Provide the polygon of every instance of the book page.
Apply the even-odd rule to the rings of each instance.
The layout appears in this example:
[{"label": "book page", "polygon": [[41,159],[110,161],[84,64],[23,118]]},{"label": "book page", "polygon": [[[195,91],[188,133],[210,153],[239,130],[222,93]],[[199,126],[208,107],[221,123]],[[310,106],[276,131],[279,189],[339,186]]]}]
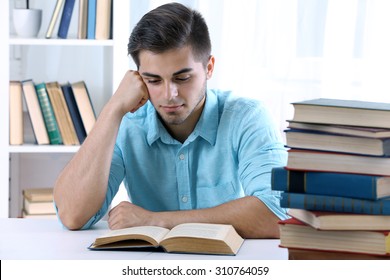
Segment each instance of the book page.
[{"label": "book page", "polygon": [[175,227],[167,234],[165,238],[180,237],[192,237],[209,239],[222,240],[225,238],[231,227],[230,225],[213,224],[199,223],[185,223],[187,224],[182,224]]},{"label": "book page", "polygon": [[138,239],[142,236],[147,236],[154,240],[156,243],[160,243],[160,242],[169,231],[168,229],[160,227],[152,226],[141,226],[139,227],[134,227],[115,230],[112,230],[96,239],[97,242],[100,243],[100,241],[105,240],[112,242],[129,239],[133,238]]}]

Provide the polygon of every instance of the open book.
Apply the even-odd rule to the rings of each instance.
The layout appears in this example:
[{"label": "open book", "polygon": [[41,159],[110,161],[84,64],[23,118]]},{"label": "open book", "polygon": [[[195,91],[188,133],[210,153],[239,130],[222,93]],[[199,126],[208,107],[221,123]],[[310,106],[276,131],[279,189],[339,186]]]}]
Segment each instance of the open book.
[{"label": "open book", "polygon": [[144,226],[113,230],[102,236],[97,238],[93,244],[88,249],[95,250],[120,249],[143,248],[156,248],[161,247],[167,252],[190,253],[211,254],[232,255],[236,255],[244,240],[235,230],[232,225],[196,223],[185,223],[177,226],[170,230],[165,228],[154,226]]}]

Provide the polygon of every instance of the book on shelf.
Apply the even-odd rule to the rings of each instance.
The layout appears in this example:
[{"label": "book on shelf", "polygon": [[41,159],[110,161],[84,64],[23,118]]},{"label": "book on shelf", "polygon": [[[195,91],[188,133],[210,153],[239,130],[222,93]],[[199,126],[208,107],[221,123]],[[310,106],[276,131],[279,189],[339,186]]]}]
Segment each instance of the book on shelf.
[{"label": "book on shelf", "polygon": [[79,10],[78,23],[77,38],[80,39],[86,39],[87,37],[87,29],[88,9],[88,0],[80,0],[79,3]]},{"label": "book on shelf", "polygon": [[36,91],[35,86],[32,80],[28,80],[22,81],[22,86],[25,99],[27,107],[31,121],[35,137],[39,145],[49,144],[50,143],[48,134],[45,125],[44,120],[41,109],[39,104],[38,97]]},{"label": "book on shelf", "polygon": [[111,28],[112,5],[112,0],[96,0],[96,18],[95,35],[95,39],[100,40],[106,40],[110,38]]},{"label": "book on shelf", "polygon": [[22,85],[20,81],[10,81],[9,84],[9,143],[11,145],[20,145],[24,143],[23,132],[23,108]]},{"label": "book on shelf", "polygon": [[71,83],[73,93],[75,98],[86,133],[88,135],[92,129],[96,121],[96,117],[90,97],[88,89],[84,81],[81,81],[77,82]]},{"label": "book on shelf", "polygon": [[96,20],[96,16],[97,0],[88,0],[88,7],[87,26],[87,39],[95,39]]},{"label": "book on shelf", "polygon": [[54,8],[51,19],[49,23],[48,28],[46,33],[45,38],[49,39],[50,38],[53,36],[54,29],[57,22],[62,8],[65,1],[66,0],[57,0],[57,1]]},{"label": "book on shelf", "polygon": [[75,129],[77,137],[81,145],[85,139],[86,137],[86,134],[82,120],[77,106],[76,100],[75,100],[71,85],[69,83],[61,86],[67,106],[68,106],[69,112]]},{"label": "book on shelf", "polygon": [[225,255],[236,255],[240,248],[244,240],[235,230],[232,225],[194,223],[187,223],[176,226],[170,230],[165,228],[153,226],[144,226],[113,230],[102,236],[97,238],[89,248],[95,250],[145,248],[161,248],[167,252],[186,253],[212,254]]},{"label": "book on shelf", "polygon": [[64,145],[78,145],[79,143],[74,126],[72,122],[68,108],[61,88],[58,82],[50,82],[45,84],[49,95],[50,101],[53,107],[54,113],[58,123]]},{"label": "book on shelf", "polygon": [[329,251],[322,250],[302,249],[288,248],[288,259],[291,260],[389,260],[389,256],[385,256],[373,255],[358,253],[345,252]]},{"label": "book on shelf", "polygon": [[53,188],[32,188],[23,190],[23,211],[28,215],[41,215],[56,214],[53,202]]},{"label": "book on shelf", "polygon": [[72,17],[73,12],[75,3],[75,0],[65,0],[64,9],[63,7],[62,15],[60,21],[59,29],[58,30],[58,34],[57,34],[59,38],[66,39],[67,37],[70,24]]},{"label": "book on shelf", "polygon": [[51,144],[62,144],[62,139],[58,126],[57,121],[54,114],[52,106],[50,102],[45,83],[40,83],[35,85],[35,86],[37,93],[39,102],[42,112],[47,132],[49,137],[50,143]]},{"label": "book on shelf", "polygon": [[358,231],[340,230],[336,231],[328,230],[318,230],[295,219],[291,218],[279,222],[280,236],[280,247],[288,248],[322,250],[326,251],[345,252],[366,254],[384,256],[390,256],[390,246],[388,246],[390,240],[389,231],[382,231],[364,230]]},{"label": "book on shelf", "polygon": [[332,124],[341,125],[358,126],[384,128],[390,128],[390,104],[385,103],[350,100],[329,99],[323,98],[308,100],[300,102],[293,102],[294,112],[293,121],[312,123]]},{"label": "book on shelf", "polygon": [[271,186],[273,190],[296,193],[302,193],[335,196],[339,196],[355,198],[375,200],[390,196],[390,177],[386,176],[379,176],[347,173],[327,172],[322,172],[299,170],[288,170],[283,167],[274,167],[271,172]]},{"label": "book on shelf", "polygon": [[33,202],[29,200],[26,198],[24,198],[24,204],[23,209],[26,213],[27,214],[37,214],[35,215],[42,214],[53,214],[57,213],[55,211],[54,205],[52,201],[50,202],[43,201],[41,202]]},{"label": "book on shelf", "polygon": [[280,206],[284,208],[293,208],[310,210],[315,211],[325,211],[347,213],[365,214],[374,215],[390,215],[390,199],[386,198],[375,200],[358,199],[345,197],[333,196],[317,195],[297,193],[281,192]]},{"label": "book on shelf", "polygon": [[323,230],[390,230],[390,215],[374,215],[360,214],[346,213],[334,212],[316,211],[312,211],[304,209],[299,209],[293,208],[288,210],[288,215],[316,229]]},{"label": "book on shelf", "polygon": [[330,152],[306,150],[290,149],[288,152],[288,158],[286,168],[292,170],[320,171],[325,172],[353,173],[383,176],[390,176],[390,157],[371,156]]},{"label": "book on shelf", "polygon": [[355,136],[365,137],[372,138],[390,138],[390,129],[369,127],[353,126],[339,125],[321,124],[311,123],[299,122],[288,120],[288,128],[292,129],[296,129],[308,131],[316,131],[320,132],[337,134]]},{"label": "book on shelf", "polygon": [[49,201],[53,201],[53,188],[31,188],[27,189],[24,189],[23,192],[23,196],[29,200],[33,202],[40,202],[44,201],[45,202]]},{"label": "book on shelf", "polygon": [[359,154],[381,156],[390,156],[390,138],[373,138],[361,137],[327,133],[314,131],[290,129],[285,130],[286,140],[287,147],[293,148],[328,151]]},{"label": "book on shelf", "polygon": [[55,214],[29,214],[24,210],[23,209],[21,218],[36,219],[57,219],[57,215]]}]

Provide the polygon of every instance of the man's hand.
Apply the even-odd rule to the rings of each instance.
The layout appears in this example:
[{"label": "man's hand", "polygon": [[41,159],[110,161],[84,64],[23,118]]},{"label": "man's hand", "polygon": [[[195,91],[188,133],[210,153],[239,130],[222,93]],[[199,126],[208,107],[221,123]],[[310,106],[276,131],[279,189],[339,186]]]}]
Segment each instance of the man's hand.
[{"label": "man's hand", "polygon": [[131,203],[126,201],[123,201],[120,203],[109,212],[109,216],[108,223],[110,229],[117,229],[130,227],[137,226],[141,226],[148,225],[151,221],[153,212],[144,209]]},{"label": "man's hand", "polygon": [[136,111],[146,103],[149,98],[147,87],[144,82],[142,78],[137,71],[128,70],[125,74],[122,80],[110,102],[116,104],[120,109],[123,116],[128,112],[134,113]]}]

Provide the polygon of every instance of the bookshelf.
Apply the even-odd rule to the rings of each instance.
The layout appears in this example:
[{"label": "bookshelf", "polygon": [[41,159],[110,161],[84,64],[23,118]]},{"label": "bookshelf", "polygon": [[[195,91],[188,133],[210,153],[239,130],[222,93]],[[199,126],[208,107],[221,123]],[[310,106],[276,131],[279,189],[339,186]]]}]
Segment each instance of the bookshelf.
[{"label": "bookshelf", "polygon": [[[19,38],[14,33],[12,22],[12,9],[21,1],[13,0],[1,2],[0,17],[0,61],[0,90],[2,97],[0,105],[0,218],[13,217],[19,217],[22,206],[22,190],[27,188],[52,187],[59,173],[79,148],[78,146],[46,145],[25,144],[18,146],[9,144],[9,81],[31,79],[35,82],[47,82],[56,81],[60,83],[73,82],[84,80],[88,87],[93,105],[97,116],[116,88],[130,64],[127,55],[127,40],[131,31],[130,20],[130,5],[136,1],[113,1],[113,39],[107,40],[75,40],[77,32],[78,0],[75,4],[68,35],[68,39],[48,39],[44,38],[56,1],[38,0],[30,1],[30,7],[43,10],[42,26],[37,38]],[[53,34],[57,33],[59,23],[58,21]]]}]

